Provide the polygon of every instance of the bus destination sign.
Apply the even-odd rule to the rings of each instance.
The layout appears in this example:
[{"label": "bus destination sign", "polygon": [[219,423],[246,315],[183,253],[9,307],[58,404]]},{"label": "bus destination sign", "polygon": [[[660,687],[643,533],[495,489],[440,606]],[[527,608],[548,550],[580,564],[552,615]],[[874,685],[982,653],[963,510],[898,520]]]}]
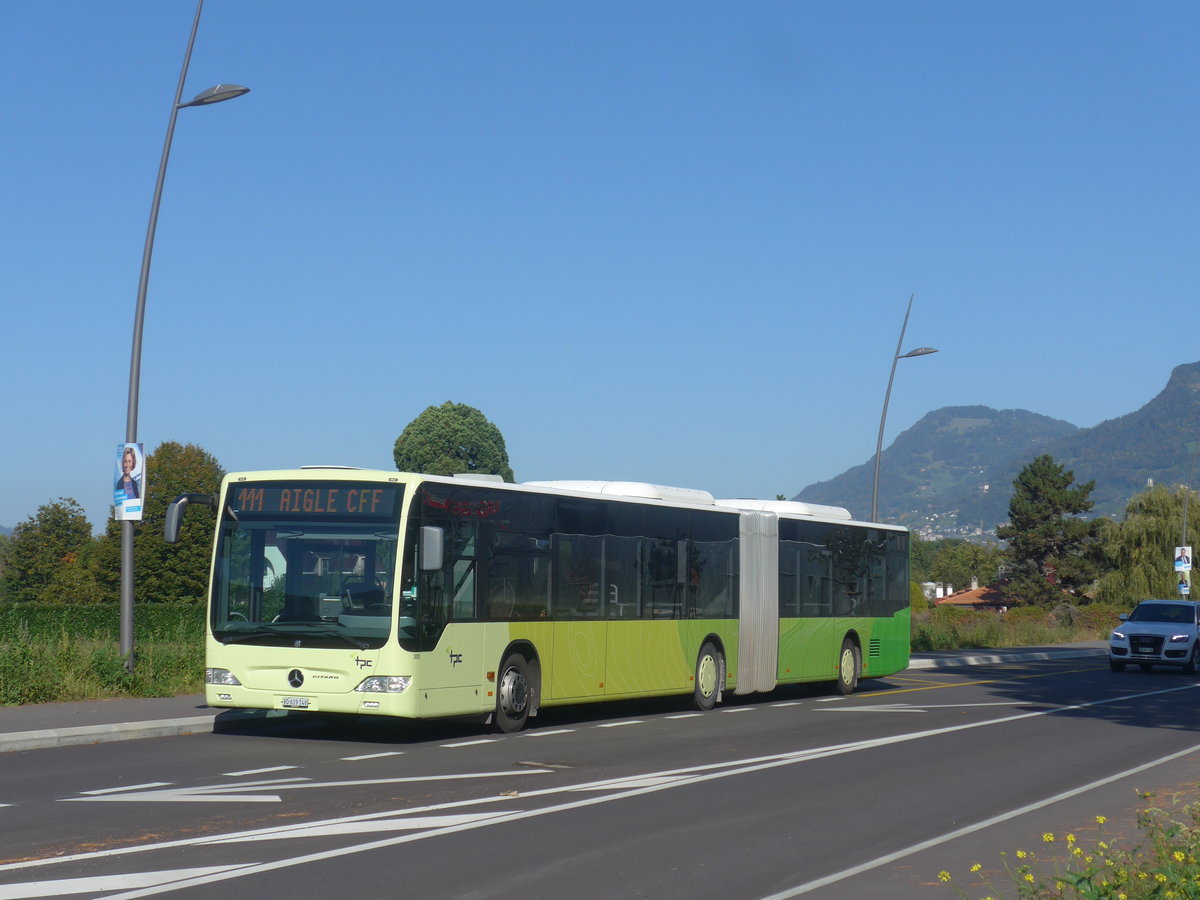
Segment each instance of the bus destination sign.
[{"label": "bus destination sign", "polygon": [[237,514],[297,517],[391,520],[397,517],[401,485],[369,482],[267,482],[231,485],[228,496],[229,504]]}]

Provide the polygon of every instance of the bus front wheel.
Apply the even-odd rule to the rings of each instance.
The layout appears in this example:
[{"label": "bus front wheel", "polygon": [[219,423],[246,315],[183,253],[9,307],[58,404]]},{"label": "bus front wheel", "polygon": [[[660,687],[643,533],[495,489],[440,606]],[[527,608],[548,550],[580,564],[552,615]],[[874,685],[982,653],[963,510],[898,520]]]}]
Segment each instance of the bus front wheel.
[{"label": "bus front wheel", "polygon": [[861,664],[857,645],[851,639],[845,638],[842,644],[838,661],[838,676],[836,684],[839,693],[843,695],[851,695],[857,687],[861,670]]},{"label": "bus front wheel", "polygon": [[505,658],[500,668],[497,683],[496,709],[494,718],[497,729],[504,733],[516,733],[525,727],[529,715],[533,692],[531,677],[532,666],[521,653],[512,653]]},{"label": "bus front wheel", "polygon": [[712,643],[705,643],[702,648],[698,657],[696,667],[694,692],[695,704],[700,711],[713,709],[720,696],[724,670],[724,661],[721,654]]}]

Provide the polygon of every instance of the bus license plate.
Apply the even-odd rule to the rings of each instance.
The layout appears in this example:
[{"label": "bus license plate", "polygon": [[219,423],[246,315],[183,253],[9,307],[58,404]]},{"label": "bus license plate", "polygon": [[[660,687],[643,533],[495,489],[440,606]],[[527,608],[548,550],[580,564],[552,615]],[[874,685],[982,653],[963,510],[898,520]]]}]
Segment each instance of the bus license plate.
[{"label": "bus license plate", "polygon": [[307,709],[310,704],[310,698],[304,697],[285,697],[281,699],[281,707],[287,709]]}]

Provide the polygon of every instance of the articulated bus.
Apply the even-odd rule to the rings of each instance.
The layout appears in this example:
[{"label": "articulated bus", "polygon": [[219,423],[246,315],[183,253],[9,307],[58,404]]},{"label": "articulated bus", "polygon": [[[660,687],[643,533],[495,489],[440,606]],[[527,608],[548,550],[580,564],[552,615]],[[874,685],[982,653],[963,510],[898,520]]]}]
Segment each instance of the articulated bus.
[{"label": "articulated bus", "polygon": [[705,491],[629,482],[501,482],[484,476],[446,477],[329,467],[227,474],[218,497],[188,493],[174,501],[167,515],[166,540],[174,541],[188,503],[206,503],[218,512],[207,613],[206,700],[213,707],[297,710],[417,718],[479,716],[503,732],[518,732],[542,706],[691,693],[698,708],[711,709],[725,695],[770,691],[778,685],[825,681],[850,694],[861,677],[882,677],[907,668],[909,653],[909,536],[904,528],[854,521],[845,509],[783,501],[718,500]]}]

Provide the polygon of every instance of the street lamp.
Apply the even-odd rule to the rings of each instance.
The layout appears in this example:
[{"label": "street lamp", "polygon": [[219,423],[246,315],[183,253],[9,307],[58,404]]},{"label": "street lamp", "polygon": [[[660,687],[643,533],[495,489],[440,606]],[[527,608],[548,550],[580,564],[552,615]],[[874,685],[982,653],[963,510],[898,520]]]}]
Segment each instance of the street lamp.
[{"label": "street lamp", "polygon": [[915,293],[910,298],[902,326],[895,354],[892,363],[881,417],[874,462],[874,474],[871,511],[871,522],[878,521],[878,497],[880,462],[887,411],[897,363],[900,359],[904,359],[927,355],[938,352],[935,348],[923,347],[915,349],[904,354],[900,353]]},{"label": "street lamp", "polygon": [[[126,443],[136,443],[142,338],[148,279],[159,208],[177,114],[180,109],[217,103],[245,94],[250,89],[239,85],[221,84],[205,90],[186,103],[180,102],[204,0],[198,1],[181,72],[170,115],[153,197],[140,273],[132,345],[127,412]],[[122,520],[121,525],[120,651],[128,671],[134,670],[134,639],[133,635],[134,603],[133,577],[134,573],[134,533],[132,520]]]},{"label": "street lamp", "polygon": [[1200,446],[1193,442],[1191,442],[1187,445],[1191,455],[1191,464],[1187,483],[1185,488],[1180,547],[1187,546],[1187,528],[1188,508],[1196,466],[1197,457],[1200,456]]}]

